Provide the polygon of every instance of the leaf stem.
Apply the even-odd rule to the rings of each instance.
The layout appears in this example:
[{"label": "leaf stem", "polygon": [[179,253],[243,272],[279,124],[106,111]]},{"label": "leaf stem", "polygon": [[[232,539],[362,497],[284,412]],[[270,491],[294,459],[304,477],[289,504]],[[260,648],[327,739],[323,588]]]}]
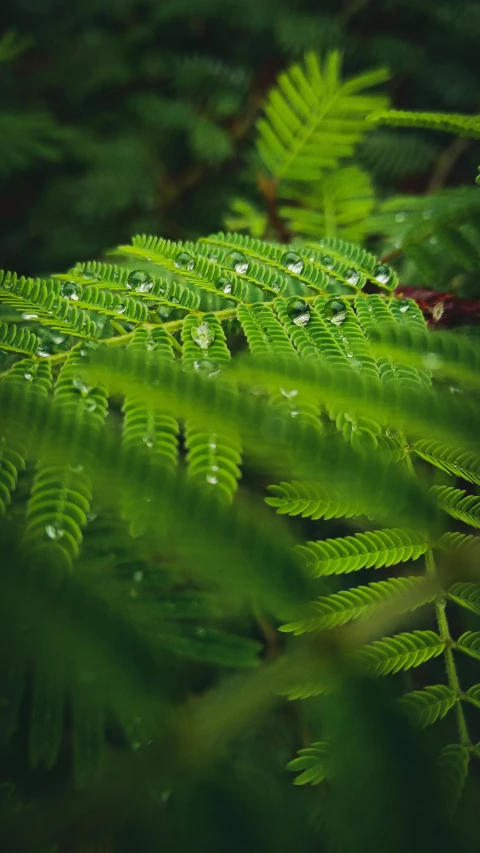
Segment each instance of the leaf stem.
[{"label": "leaf stem", "polygon": [[[445,645],[444,653],[447,678],[449,686],[455,696],[455,708],[460,744],[467,748],[471,748],[471,741],[469,735],[463,707],[461,701],[463,694],[461,689],[452,648],[453,642],[450,632],[446,611],[445,601],[442,599],[436,599],[435,604],[435,610],[439,633],[440,636]],[[426,554],[426,567],[427,575],[432,578],[437,578],[437,571],[432,549],[428,548]]]}]

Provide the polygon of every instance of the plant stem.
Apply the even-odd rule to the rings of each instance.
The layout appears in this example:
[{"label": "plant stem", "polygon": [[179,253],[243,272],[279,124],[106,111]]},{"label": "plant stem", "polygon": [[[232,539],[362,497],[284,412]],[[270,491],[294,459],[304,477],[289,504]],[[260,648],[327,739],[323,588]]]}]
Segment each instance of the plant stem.
[{"label": "plant stem", "polygon": [[[461,703],[462,694],[452,647],[453,641],[451,636],[445,608],[445,601],[438,599],[435,602],[435,610],[440,638],[445,644],[444,655],[448,684],[455,696],[455,708],[460,744],[467,748],[471,748],[471,743],[468,731],[463,707]],[[437,578],[437,572],[432,549],[428,548],[426,554],[426,565],[427,575],[433,578]]]}]

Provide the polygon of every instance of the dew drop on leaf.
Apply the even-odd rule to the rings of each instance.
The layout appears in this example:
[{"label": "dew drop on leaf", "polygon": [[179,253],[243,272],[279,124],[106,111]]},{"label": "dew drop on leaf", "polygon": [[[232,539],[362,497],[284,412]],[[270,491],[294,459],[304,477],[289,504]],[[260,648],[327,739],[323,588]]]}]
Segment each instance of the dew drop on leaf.
[{"label": "dew drop on leaf", "polygon": [[73,301],[79,300],[81,293],[81,287],[76,282],[72,281],[68,281],[61,285],[61,292],[62,296]]},{"label": "dew drop on leaf", "polygon": [[194,267],[194,259],[192,255],[187,252],[182,251],[177,254],[174,262],[177,269],[188,271],[192,271]]},{"label": "dew drop on leaf", "polygon": [[387,266],[383,264],[379,264],[374,268],[373,273],[373,278],[381,284],[387,284],[391,281],[392,277],[392,273],[391,269]]},{"label": "dew drop on leaf", "polygon": [[135,270],[130,272],[127,279],[127,288],[140,293],[147,293],[151,292],[154,286],[154,282],[149,274],[143,270]]},{"label": "dew drop on leaf", "polygon": [[34,320],[38,319],[38,315],[33,313],[22,313],[22,315],[21,315],[23,320]]},{"label": "dew drop on leaf", "polygon": [[191,328],[191,336],[193,340],[201,349],[206,350],[213,341],[215,336],[214,332],[207,322],[205,321]]},{"label": "dew drop on leaf", "polygon": [[101,280],[101,276],[97,274],[92,266],[86,265],[82,273],[83,278],[91,280],[99,281]]},{"label": "dew drop on leaf", "polygon": [[63,537],[65,531],[61,528],[58,522],[54,522],[54,523],[46,525],[45,532],[50,539],[55,540],[59,539]]},{"label": "dew drop on leaf", "polygon": [[210,378],[218,374],[220,369],[217,363],[209,359],[201,359],[194,362],[194,369],[198,372]]},{"label": "dew drop on leaf", "polygon": [[115,307],[115,313],[120,315],[126,312],[126,306],[124,303],[120,303],[116,306]]},{"label": "dew drop on leaf", "polygon": [[233,285],[231,281],[225,276],[220,276],[215,285],[218,290],[225,294],[231,294]]},{"label": "dew drop on leaf", "polygon": [[245,255],[241,252],[234,250],[227,255],[225,259],[225,265],[232,269],[239,274],[245,274],[248,270],[248,261]]},{"label": "dew drop on leaf", "polygon": [[83,395],[81,396],[86,396],[90,392],[91,388],[84,380],[77,376],[72,379],[72,383],[77,390]]},{"label": "dew drop on leaf", "polygon": [[298,326],[305,326],[310,321],[311,315],[311,311],[309,305],[301,299],[295,298],[290,301],[287,310],[288,315],[294,324]]},{"label": "dew drop on leaf", "polygon": [[346,306],[344,302],[338,299],[332,298],[325,303],[324,310],[325,318],[335,325],[338,326],[344,322],[346,318]]},{"label": "dew drop on leaf", "polygon": [[321,263],[329,269],[332,269],[334,264],[334,258],[328,255],[326,255],[322,257],[321,262]]},{"label": "dew drop on leaf", "polygon": [[346,282],[354,286],[358,284],[360,280],[360,273],[352,268],[348,268],[345,273],[345,278]]},{"label": "dew drop on leaf", "polygon": [[401,313],[405,313],[409,310],[410,306],[410,302],[406,299],[404,299],[400,301],[399,305],[399,309]]},{"label": "dew drop on leaf", "polygon": [[302,274],[304,267],[304,262],[301,256],[297,253],[293,251],[286,251],[282,256],[281,260],[281,264],[287,268],[291,272],[298,274]]}]

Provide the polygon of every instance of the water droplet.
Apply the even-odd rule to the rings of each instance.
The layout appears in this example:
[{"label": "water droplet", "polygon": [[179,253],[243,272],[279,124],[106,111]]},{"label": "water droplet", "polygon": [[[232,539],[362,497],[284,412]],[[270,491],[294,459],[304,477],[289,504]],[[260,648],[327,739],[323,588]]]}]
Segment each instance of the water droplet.
[{"label": "water droplet", "polygon": [[245,255],[241,252],[234,250],[227,255],[225,259],[225,265],[232,269],[239,274],[245,274],[248,270],[248,261]]},{"label": "water droplet", "polygon": [[217,255],[214,253],[210,253],[208,256],[208,260],[211,262],[216,262],[217,260]]},{"label": "water droplet", "polygon": [[149,274],[143,270],[135,270],[130,272],[127,279],[127,288],[140,293],[148,293],[152,291],[154,286],[154,282]]},{"label": "water droplet", "polygon": [[126,312],[126,307],[125,303],[119,303],[119,304],[115,306],[114,311],[115,309],[115,313],[120,315]]},{"label": "water droplet", "polygon": [[288,391],[282,388],[280,388],[281,394],[285,397],[289,399],[296,397],[298,394],[298,390],[295,389]]},{"label": "water droplet", "polygon": [[354,286],[358,284],[360,280],[360,273],[352,268],[350,268],[345,271],[345,278],[346,282]]},{"label": "water droplet", "polygon": [[225,294],[231,294],[233,285],[231,281],[225,276],[220,276],[215,285],[218,290]]},{"label": "water droplet", "polygon": [[373,278],[378,282],[382,284],[387,284],[391,281],[392,277],[392,273],[391,269],[387,266],[383,264],[379,264],[374,268],[373,273]]},{"label": "water droplet", "polygon": [[49,350],[45,348],[42,348],[38,350],[37,353],[38,356],[43,358],[48,357],[52,354]]},{"label": "water droplet", "polygon": [[50,539],[55,540],[62,538],[65,532],[60,526],[58,522],[54,522],[54,523],[46,525],[45,530],[46,534]]},{"label": "water droplet", "polygon": [[149,339],[145,344],[145,348],[147,351],[151,351],[155,350],[159,347],[158,346],[157,342],[151,339]]},{"label": "water droplet", "polygon": [[79,473],[83,472],[84,468],[84,466],[80,464],[76,464],[78,465],[71,465],[69,466],[69,470],[74,473]]},{"label": "water droplet", "polygon": [[219,373],[220,369],[217,363],[209,359],[202,359],[194,362],[194,369],[201,374],[205,375],[209,378],[214,376]]},{"label": "water droplet", "polygon": [[154,446],[155,442],[150,435],[146,434],[148,435],[143,436],[142,440],[145,445],[149,448],[155,447]]},{"label": "water droplet", "polygon": [[24,378],[28,381],[34,380],[33,379],[33,375],[31,372],[27,371],[26,373],[25,371]]},{"label": "water droplet", "polygon": [[90,392],[91,388],[82,378],[77,376],[72,379],[72,383],[76,389],[80,392],[82,396],[86,396]]},{"label": "water droplet", "polygon": [[290,302],[287,308],[288,315],[294,324],[298,326],[305,326],[309,321],[311,317],[311,311],[309,305],[301,299],[295,298],[290,301]]},{"label": "water droplet", "polygon": [[192,255],[187,252],[182,251],[177,254],[174,262],[177,269],[188,271],[192,271],[194,267],[194,259]]},{"label": "water droplet", "polygon": [[38,319],[38,314],[30,313],[22,313],[22,319],[27,320],[34,320]]},{"label": "water droplet", "polygon": [[174,296],[173,295],[170,299],[170,302],[173,304],[180,304],[180,300],[178,297]]},{"label": "water droplet", "polygon": [[90,412],[90,413],[96,410],[97,406],[97,402],[93,399],[89,399],[85,401],[84,406],[85,411]]},{"label": "water droplet", "polygon": [[143,578],[143,572],[140,570],[138,570],[133,573],[133,581],[137,583],[138,583],[142,582]]},{"label": "water droplet", "polygon": [[406,215],[404,212],[400,212],[395,215],[395,221],[397,222],[401,222],[405,221],[406,217]]},{"label": "water droplet", "polygon": [[399,304],[399,310],[401,313],[405,313],[409,310],[410,306],[410,303],[408,299],[402,299]]},{"label": "water droplet", "polygon": [[288,268],[289,271],[298,274],[302,274],[304,267],[304,262],[301,256],[297,253],[293,251],[287,251],[282,255],[281,262],[282,265]]},{"label": "water droplet", "polygon": [[82,273],[82,277],[86,279],[94,280],[99,281],[101,280],[101,276],[95,272],[94,268],[90,265],[86,265]]},{"label": "water droplet", "polygon": [[327,269],[332,269],[334,265],[334,260],[331,256],[327,255],[326,255],[322,257],[321,262],[323,265],[327,267]]},{"label": "water droplet", "polygon": [[283,289],[284,285],[284,280],[276,277],[275,276],[270,283],[270,286],[276,293],[280,293]]},{"label": "water droplet", "polygon": [[338,299],[332,298],[325,303],[324,312],[326,319],[337,326],[341,325],[346,319],[346,306],[344,302]]},{"label": "water droplet", "polygon": [[157,291],[158,289],[158,294],[159,296],[163,296],[166,294],[167,290],[167,285],[165,282],[161,282],[158,286]]},{"label": "water droplet", "polygon": [[218,478],[214,475],[208,474],[206,477],[207,482],[210,484],[214,485],[218,483]]},{"label": "water droplet", "polygon": [[191,336],[193,340],[201,349],[206,350],[214,340],[215,336],[214,332],[207,322],[205,321],[191,328]]},{"label": "water droplet", "polygon": [[291,410],[290,414],[292,418],[293,417],[295,417],[300,413],[296,410]]},{"label": "water droplet", "polygon": [[81,293],[81,289],[80,285],[73,281],[68,281],[61,285],[61,292],[62,296],[73,301],[79,300]]}]

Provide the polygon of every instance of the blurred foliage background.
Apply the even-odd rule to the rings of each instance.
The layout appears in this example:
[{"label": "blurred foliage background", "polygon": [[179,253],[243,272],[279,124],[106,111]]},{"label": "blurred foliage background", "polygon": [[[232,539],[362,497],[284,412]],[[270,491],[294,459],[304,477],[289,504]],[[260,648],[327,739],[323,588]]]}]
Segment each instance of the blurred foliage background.
[{"label": "blurred foliage background", "polygon": [[[43,274],[94,256],[136,232],[157,233],[175,239],[189,239],[224,226],[230,200],[239,197],[257,201],[252,131],[267,92],[281,69],[310,49],[322,53],[337,46],[343,51],[346,77],[370,67],[387,66],[393,74],[387,88],[395,108],[476,113],[479,109],[477,62],[480,39],[480,5],[470,0],[342,0],[86,0],[71,5],[54,0],[4,0],[0,52],[0,96],[1,266],[29,274]],[[399,133],[388,128],[375,131],[364,141],[356,157],[372,174],[380,196],[425,191],[433,180],[435,188],[472,181],[479,163],[464,139],[451,152],[451,137],[418,131]],[[452,154],[438,175],[438,157],[447,149]]]}]

